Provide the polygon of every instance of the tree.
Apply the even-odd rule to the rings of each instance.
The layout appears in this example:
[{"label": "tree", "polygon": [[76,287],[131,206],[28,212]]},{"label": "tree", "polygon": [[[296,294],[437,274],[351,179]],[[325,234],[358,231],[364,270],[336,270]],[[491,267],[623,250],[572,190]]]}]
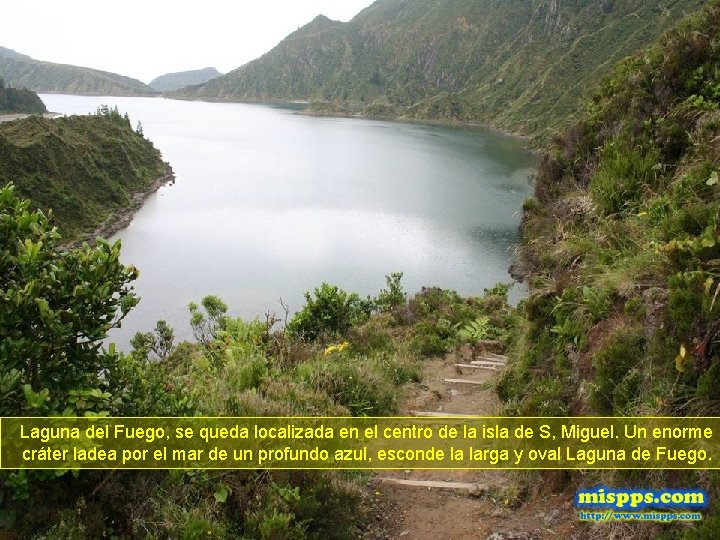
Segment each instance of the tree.
[{"label": "tree", "polygon": [[191,314],[191,325],[195,338],[205,346],[209,346],[212,341],[216,339],[219,331],[223,329],[226,320],[227,306],[219,297],[212,295],[208,295],[202,299],[201,304],[204,309],[205,313],[201,312],[198,305],[192,301],[188,307]]},{"label": "tree", "polygon": [[157,358],[164,361],[174,349],[174,330],[163,320],[159,320],[156,324],[154,332],[137,332],[130,342],[134,350],[140,353],[142,356],[147,357],[150,352],[154,353]]},{"label": "tree", "polygon": [[105,386],[104,376],[117,360],[116,353],[102,350],[101,345],[111,328],[117,327],[137,301],[130,284],[137,276],[137,269],[120,264],[120,242],[110,244],[99,239],[95,247],[87,246],[65,251],[58,246],[59,234],[42,212],[31,209],[30,201],[17,198],[12,184],[0,189],[0,415],[20,415],[29,411],[49,413],[64,410],[68,405],[71,394]]}]

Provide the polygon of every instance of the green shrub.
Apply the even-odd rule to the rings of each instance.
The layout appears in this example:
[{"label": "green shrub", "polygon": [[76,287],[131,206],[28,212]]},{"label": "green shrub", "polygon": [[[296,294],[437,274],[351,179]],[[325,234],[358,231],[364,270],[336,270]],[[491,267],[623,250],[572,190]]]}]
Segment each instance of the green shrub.
[{"label": "green shrub", "polygon": [[226,314],[228,307],[219,297],[212,295],[208,295],[202,299],[201,304],[203,308],[204,312],[200,310],[199,306],[195,303],[191,302],[188,307],[191,314],[191,318],[190,323],[196,340],[206,346],[218,337],[218,333],[223,329],[227,318]]},{"label": "green shrub", "polygon": [[481,340],[487,339],[490,333],[491,326],[490,322],[490,318],[486,316],[482,316],[469,323],[458,331],[457,336],[460,340],[469,343],[475,343]]},{"label": "green shrub", "polygon": [[420,322],[413,327],[411,339],[409,345],[411,351],[423,357],[443,356],[449,349],[454,333],[447,322],[442,324],[427,322]]},{"label": "green shrub", "polygon": [[120,243],[110,244],[100,240],[93,249],[86,245],[78,249],[64,250],[59,248],[59,236],[46,216],[40,212],[31,210],[30,201],[17,198],[13,186],[0,189],[0,318],[0,416],[21,415],[28,410],[25,388],[44,395],[42,407],[33,406],[33,414],[62,413],[69,405],[69,393],[74,390],[104,390],[108,380],[98,375],[115,366],[119,358],[111,345],[105,353],[100,346],[110,330],[118,325],[137,301],[130,284],[137,276],[137,270],[120,263]]},{"label": "green shrub", "polygon": [[387,327],[392,324],[389,315],[377,315],[365,324],[359,327],[351,329],[348,335],[351,347],[353,353],[362,356],[370,356],[374,354],[392,352],[395,348],[392,337],[388,332]]},{"label": "green shrub", "polygon": [[395,354],[385,353],[376,356],[369,361],[371,365],[375,367],[384,375],[386,379],[392,382],[396,387],[409,382],[419,382],[422,377],[422,365],[415,359],[402,356],[396,353]]},{"label": "green shrub", "polygon": [[636,374],[630,374],[630,380],[625,380],[633,368],[639,364],[644,355],[645,340],[640,329],[633,327],[624,326],[614,330],[607,338],[606,343],[594,356],[593,362],[596,372],[596,376],[592,394],[593,402],[598,410],[603,413],[611,413],[615,410],[623,408],[633,397],[628,393],[637,388],[639,382]]},{"label": "green shrub", "polygon": [[604,151],[598,168],[590,184],[590,192],[599,210],[607,215],[614,214],[633,208],[639,203],[644,193],[648,190],[656,188],[656,172],[655,167],[659,159],[656,151],[644,151],[637,147],[625,148],[619,147],[613,144]]},{"label": "green shrub", "polygon": [[298,373],[299,377],[314,388],[327,394],[337,403],[347,408],[353,416],[384,416],[394,413],[397,407],[395,390],[388,380],[365,363],[360,361],[355,362],[338,359],[330,361],[322,359],[298,367]]},{"label": "green shrub", "polygon": [[239,391],[258,388],[262,382],[268,375],[268,370],[265,359],[261,357],[251,357],[239,359],[234,358],[226,363],[223,370],[220,375],[224,380],[226,385],[234,390]]},{"label": "green shrub", "polygon": [[401,280],[403,276],[403,272],[396,272],[386,276],[386,282],[387,288],[380,291],[374,301],[374,308],[381,312],[388,312],[403,306],[406,302],[407,296],[402,287]]},{"label": "green shrub", "polygon": [[372,308],[372,302],[368,300],[361,300],[357,294],[346,292],[336,286],[323,283],[320,287],[315,289],[313,296],[309,292],[305,292],[306,305],[288,322],[288,328],[293,335],[304,340],[314,340],[320,338],[331,338],[339,335],[343,335],[353,326],[360,324],[368,319]]}]

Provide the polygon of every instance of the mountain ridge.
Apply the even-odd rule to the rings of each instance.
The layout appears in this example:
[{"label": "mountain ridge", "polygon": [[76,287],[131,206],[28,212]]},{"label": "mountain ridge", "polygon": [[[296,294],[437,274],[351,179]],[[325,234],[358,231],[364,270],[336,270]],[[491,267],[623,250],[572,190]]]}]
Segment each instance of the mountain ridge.
[{"label": "mountain ridge", "polygon": [[214,80],[175,92],[172,97],[233,101],[293,101],[328,102],[354,110],[368,108],[368,113],[379,107],[398,118],[490,124],[505,131],[548,137],[553,130],[569,122],[579,111],[588,92],[615,63],[656,38],[680,17],[705,5],[704,0],[675,0],[669,3],[596,0],[589,2],[562,2],[556,0],[456,2],[452,0],[378,0],[345,24],[319,16],[287,37],[266,54]]},{"label": "mountain ridge", "polygon": [[132,78],[106,71],[85,67],[41,61],[16,52],[9,49],[2,48],[0,52],[0,75],[8,85],[18,88],[25,88],[40,93],[63,93],[97,95],[149,95],[154,93],[152,89],[140,81]]},{"label": "mountain ridge", "polygon": [[183,71],[163,74],[153,79],[148,85],[152,89],[160,92],[175,91],[187,86],[191,86],[204,83],[223,74],[213,67],[208,67],[200,69]]}]

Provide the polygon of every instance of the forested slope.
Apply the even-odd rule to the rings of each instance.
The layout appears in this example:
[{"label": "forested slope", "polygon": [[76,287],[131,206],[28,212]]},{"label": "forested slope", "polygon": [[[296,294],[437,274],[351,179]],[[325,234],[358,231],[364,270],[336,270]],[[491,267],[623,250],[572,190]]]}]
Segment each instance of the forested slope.
[{"label": "forested slope", "polygon": [[152,188],[158,180],[169,175],[168,166],[162,160],[159,152],[143,135],[133,130],[128,119],[114,110],[105,108],[95,115],[51,119],[33,117],[0,124],[0,186],[13,182],[19,194],[31,198],[36,206],[44,210],[52,209],[55,222],[65,237],[75,238],[82,233],[90,233],[108,217],[131,206],[136,194]]}]

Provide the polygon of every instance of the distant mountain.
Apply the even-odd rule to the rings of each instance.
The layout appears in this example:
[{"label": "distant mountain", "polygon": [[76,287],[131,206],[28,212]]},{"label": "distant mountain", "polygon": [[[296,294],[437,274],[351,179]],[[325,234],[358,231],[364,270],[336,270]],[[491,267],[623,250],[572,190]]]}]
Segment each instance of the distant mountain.
[{"label": "distant mountain", "polygon": [[584,97],[618,61],[650,43],[684,15],[705,5],[705,0],[578,0],[378,0],[346,24],[320,16],[288,37],[264,56],[207,83],[178,91],[178,97],[234,101],[302,100],[334,103],[347,108],[368,107],[370,113],[379,109],[398,117],[489,123],[510,131],[543,135],[570,121],[582,106]]},{"label": "distant mountain", "polygon": [[148,86],[154,90],[159,91],[174,91],[182,88],[188,86],[201,84],[222,75],[222,74],[213,67],[207,67],[207,68],[167,74],[159,76],[151,81]]},{"label": "distant mountain", "polygon": [[32,60],[30,56],[25,55],[4,47],[0,47],[0,57],[11,58],[17,59]]},{"label": "distant mountain", "polygon": [[89,68],[38,61],[7,48],[0,48],[0,75],[7,85],[18,88],[26,88],[36,92],[51,92],[77,94],[116,95],[146,95],[153,92],[148,86],[138,80],[112,73]]}]

